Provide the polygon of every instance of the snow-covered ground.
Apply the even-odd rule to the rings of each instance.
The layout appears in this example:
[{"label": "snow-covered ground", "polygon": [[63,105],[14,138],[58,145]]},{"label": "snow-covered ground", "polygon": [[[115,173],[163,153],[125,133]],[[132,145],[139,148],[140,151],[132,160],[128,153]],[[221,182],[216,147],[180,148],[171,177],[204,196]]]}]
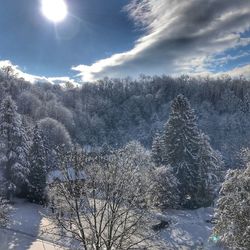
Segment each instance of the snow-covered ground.
[{"label": "snow-covered ground", "polygon": [[169,221],[169,218],[172,222],[168,228],[161,231],[160,236],[164,241],[167,249],[176,250],[191,250],[205,249],[209,250],[222,249],[217,246],[212,242],[210,238],[212,230],[213,224],[206,222],[211,219],[213,215],[213,208],[201,208],[196,210],[169,210],[165,213],[161,215],[160,214],[156,217],[166,217]]},{"label": "snow-covered ground", "polygon": [[7,249],[16,250],[54,250],[65,249],[60,246],[58,246],[50,242],[45,241],[37,238],[38,237],[33,237],[26,235],[22,233],[11,231],[4,229],[0,229],[0,250],[9,250]]},{"label": "snow-covered ground", "polygon": [[[0,250],[6,250],[10,249],[17,250],[49,250],[68,249],[62,246],[58,240],[51,234],[50,230],[46,230],[51,223],[42,215],[46,213],[46,211],[43,207],[38,205],[29,203],[18,198],[11,213],[10,223],[7,229],[0,229]],[[212,225],[205,221],[210,219],[213,213],[213,209],[209,208],[203,208],[191,211],[175,210],[170,210],[163,214],[157,214],[157,218],[162,217],[166,217],[172,221],[171,225],[167,228],[160,231],[158,236],[164,241],[165,245],[164,249],[175,250],[217,249],[209,239],[210,235],[211,235]]]},{"label": "snow-covered ground", "polygon": [[43,215],[46,211],[43,207],[35,204],[32,204],[21,199],[16,199],[10,217],[10,223],[6,229],[0,229],[0,250],[6,250],[10,249],[17,250],[52,250],[67,249],[59,245],[57,241],[51,235],[43,233],[49,223]]}]

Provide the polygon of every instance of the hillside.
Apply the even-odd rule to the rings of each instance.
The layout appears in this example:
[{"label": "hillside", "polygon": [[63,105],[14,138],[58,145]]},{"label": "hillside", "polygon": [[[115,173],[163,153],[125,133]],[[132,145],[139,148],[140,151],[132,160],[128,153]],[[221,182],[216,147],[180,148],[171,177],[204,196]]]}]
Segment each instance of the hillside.
[{"label": "hillside", "polygon": [[2,71],[0,78],[0,101],[9,93],[18,105],[18,111],[21,115],[27,127],[33,126],[35,122],[49,117],[57,121],[57,125],[62,125],[69,134],[68,139],[84,147],[99,147],[105,144],[120,147],[132,140],[139,140],[147,149],[151,147],[153,137],[157,131],[161,131],[168,118],[170,102],[177,94],[182,93],[189,99],[197,115],[200,128],[210,137],[212,146],[221,152],[227,165],[233,167],[239,163],[238,155],[241,148],[248,147],[250,143],[248,139],[250,135],[250,82],[243,78],[234,79],[227,77],[217,79],[201,78],[193,78],[186,76],[178,78],[172,78],[167,76],[157,77],[142,77],[138,80],[126,79],[106,79],[93,83],[86,83],[76,88],[69,84],[64,87],[43,83],[31,84]]}]

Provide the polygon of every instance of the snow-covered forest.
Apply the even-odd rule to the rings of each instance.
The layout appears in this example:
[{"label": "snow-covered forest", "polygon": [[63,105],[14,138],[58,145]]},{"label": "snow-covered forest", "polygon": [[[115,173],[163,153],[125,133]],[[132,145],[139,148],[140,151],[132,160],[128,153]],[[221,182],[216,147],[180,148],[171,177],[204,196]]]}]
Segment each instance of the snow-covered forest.
[{"label": "snow-covered forest", "polygon": [[[250,249],[250,102],[250,82],[243,78],[194,78],[187,76],[172,78],[167,76],[155,77],[142,76],[137,80],[129,79],[106,79],[76,87],[69,82],[61,86],[43,82],[32,84],[18,77],[12,67],[3,67],[0,72],[0,176],[1,180],[0,215],[0,238],[4,243],[3,230],[17,230],[13,225],[14,216],[11,210],[20,205],[20,199],[39,205],[42,215],[46,220],[44,231],[47,241],[60,243],[59,249],[139,249]],[[195,229],[189,229],[190,240],[183,243],[172,237],[183,227],[183,214],[191,216],[194,224],[193,211],[200,211],[210,209],[209,218],[204,215],[199,217],[199,221],[207,231],[195,239]]]},{"label": "snow-covered forest", "polygon": [[238,154],[241,149],[249,146],[250,108],[250,82],[243,78],[234,79],[225,76],[217,79],[184,77],[172,78],[167,76],[157,77],[142,77],[138,80],[126,79],[107,79],[101,80],[95,84],[87,83],[75,89],[69,81],[64,88],[46,83],[31,84],[22,80],[13,78],[10,66],[5,68],[6,73],[2,72],[0,77],[0,101],[9,94],[16,103],[18,110],[28,131],[37,121],[44,127],[54,126],[55,132],[62,135],[53,140],[55,145],[60,143],[59,138],[67,143],[73,142],[88,147],[101,147],[105,144],[120,147],[132,140],[139,140],[146,148],[150,148],[155,134],[162,131],[170,112],[170,103],[178,94],[182,94],[188,98],[198,118],[199,127],[210,137],[212,146],[221,152],[227,165],[231,167],[239,164]]}]

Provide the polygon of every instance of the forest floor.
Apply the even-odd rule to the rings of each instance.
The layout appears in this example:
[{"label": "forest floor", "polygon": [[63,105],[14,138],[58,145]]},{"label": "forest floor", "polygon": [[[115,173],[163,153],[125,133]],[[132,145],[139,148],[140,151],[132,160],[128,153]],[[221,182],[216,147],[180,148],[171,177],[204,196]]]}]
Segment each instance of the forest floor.
[{"label": "forest floor", "polygon": [[[63,242],[59,241],[54,234],[51,224],[44,215],[47,211],[46,209],[39,205],[29,203],[21,199],[17,199],[11,212],[9,226],[5,229],[0,229],[0,250],[51,250],[68,249],[63,246]],[[202,208],[195,210],[169,210],[162,214],[155,213],[157,218],[165,219],[171,221],[170,226],[167,228],[159,231],[159,236],[164,242],[164,249],[175,250],[180,250],[217,249],[209,239],[213,225],[208,222],[211,218],[213,213],[213,208]]]}]

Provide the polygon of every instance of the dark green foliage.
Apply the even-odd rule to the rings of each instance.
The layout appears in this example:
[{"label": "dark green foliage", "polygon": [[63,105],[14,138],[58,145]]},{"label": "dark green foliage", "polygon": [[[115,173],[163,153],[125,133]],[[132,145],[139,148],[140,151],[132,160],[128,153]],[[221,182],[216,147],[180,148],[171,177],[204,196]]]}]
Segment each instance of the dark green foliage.
[{"label": "dark green foliage", "polygon": [[46,168],[45,164],[46,160],[45,157],[46,157],[45,153],[44,142],[42,136],[42,134],[37,124],[34,129],[34,132],[33,143],[31,147],[30,154],[30,164],[29,185],[29,190],[28,197],[30,201],[40,203],[44,202],[45,195],[46,179]]},{"label": "dark green foliage", "polygon": [[15,103],[9,95],[1,102],[0,113],[0,139],[1,143],[0,152],[1,167],[3,171],[4,179],[6,183],[7,192],[7,196],[11,199],[14,193],[18,193],[23,185],[28,183],[27,175],[29,174],[29,164],[28,160],[29,142],[23,125],[20,116],[17,112],[17,107]]},{"label": "dark green foliage", "polygon": [[211,205],[214,199],[215,194],[218,190],[219,186],[222,181],[222,175],[224,171],[224,165],[221,154],[212,148],[209,141],[209,137],[202,133],[200,136],[200,145],[198,155],[198,161],[200,181],[198,183],[198,191],[196,200],[198,204],[201,204],[206,207]]},{"label": "dark green foliage", "polygon": [[194,196],[197,194],[198,178],[197,153],[198,153],[200,138],[195,115],[188,101],[183,95],[178,95],[173,101],[171,105],[171,111],[169,119],[165,126],[163,137],[162,153],[163,159],[164,164],[172,166],[174,170],[174,173],[179,181],[179,186],[181,201],[181,205],[194,207],[197,206]]},{"label": "dark green foliage", "polygon": [[208,138],[201,134],[197,125],[197,120],[188,100],[182,95],[178,95],[173,101],[171,105],[171,112],[163,133],[162,150],[161,155],[162,153],[163,164],[171,166],[176,177],[179,183],[180,201],[182,206],[188,208],[195,208],[203,206],[209,206],[213,199],[213,190],[214,186],[212,181],[217,178],[215,170],[221,166],[221,161],[211,147],[209,143]]},{"label": "dark green foliage", "polygon": [[163,152],[163,160],[166,164],[170,164],[172,166],[177,165],[184,162],[194,162],[197,152],[199,147],[200,135],[197,125],[197,120],[193,110],[191,108],[189,101],[182,95],[178,95],[173,101],[171,105],[171,111],[168,122],[166,123],[164,131],[163,140],[164,145]]},{"label": "dark green foliage", "polygon": [[156,166],[160,166],[163,162],[162,155],[162,146],[163,144],[162,137],[158,131],[154,137],[152,144],[152,151],[151,153],[152,159]]}]

